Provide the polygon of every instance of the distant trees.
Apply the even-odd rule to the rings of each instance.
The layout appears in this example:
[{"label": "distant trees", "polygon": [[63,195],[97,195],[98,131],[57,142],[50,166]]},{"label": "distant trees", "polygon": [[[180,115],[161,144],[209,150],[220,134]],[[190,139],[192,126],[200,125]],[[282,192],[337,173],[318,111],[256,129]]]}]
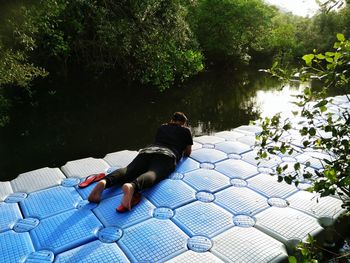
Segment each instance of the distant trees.
[{"label": "distant trees", "polygon": [[[336,12],[324,8],[324,12],[310,19],[281,13],[275,8],[267,5],[261,0],[122,0],[118,1],[108,0],[101,1],[93,0],[76,1],[60,0],[25,1],[17,0],[7,4],[7,15],[0,15],[0,55],[2,63],[0,67],[0,88],[9,85],[29,86],[32,79],[38,76],[46,76],[48,72],[67,72],[70,66],[79,67],[96,75],[105,71],[121,74],[126,80],[164,90],[174,84],[196,74],[204,68],[204,60],[228,64],[258,60],[266,61],[278,58],[284,62],[289,62],[309,51],[310,47],[325,50],[331,46],[332,36],[337,32],[349,35],[350,15],[348,6]],[[340,1],[331,0],[329,4]]]}]

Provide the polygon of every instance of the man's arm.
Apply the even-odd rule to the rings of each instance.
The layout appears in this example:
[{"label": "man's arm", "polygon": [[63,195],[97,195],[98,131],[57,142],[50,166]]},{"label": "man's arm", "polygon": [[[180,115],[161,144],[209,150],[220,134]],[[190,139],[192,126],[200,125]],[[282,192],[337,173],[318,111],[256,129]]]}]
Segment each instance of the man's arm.
[{"label": "man's arm", "polygon": [[185,157],[191,156],[190,155],[192,151],[192,145],[187,145],[185,149],[183,154],[184,154]]}]

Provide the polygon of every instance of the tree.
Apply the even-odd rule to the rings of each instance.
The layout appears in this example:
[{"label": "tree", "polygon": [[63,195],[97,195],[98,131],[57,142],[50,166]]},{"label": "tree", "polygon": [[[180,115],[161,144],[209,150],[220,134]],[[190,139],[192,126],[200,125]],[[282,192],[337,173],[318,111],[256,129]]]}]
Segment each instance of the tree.
[{"label": "tree", "polygon": [[[344,208],[350,211],[350,114],[349,108],[340,108],[338,112],[327,112],[327,107],[332,101],[326,98],[331,90],[345,94],[349,94],[350,73],[348,68],[350,61],[350,41],[345,39],[344,34],[337,34],[337,40],[334,44],[334,51],[319,53],[315,52],[303,56],[306,66],[297,70],[295,74],[289,77],[298,77],[302,82],[317,80],[324,84],[320,90],[309,87],[305,88],[304,94],[298,95],[296,105],[300,107],[300,111],[293,113],[300,116],[304,121],[299,128],[300,135],[307,138],[303,141],[303,147],[311,150],[316,158],[322,163],[322,169],[310,169],[310,162],[296,162],[293,167],[294,172],[288,173],[288,165],[276,167],[276,171],[279,181],[284,181],[298,185],[301,181],[306,181],[312,184],[309,190],[320,193],[321,197],[336,194],[342,199]],[[292,119],[282,119],[280,114],[270,118],[263,119],[261,123],[263,131],[257,138],[260,144],[259,158],[265,158],[273,154],[291,155],[299,150],[281,137],[293,129]],[[268,72],[275,76],[285,79],[281,74],[285,70],[278,68],[276,64]],[[346,95],[348,102],[350,102],[350,97]]]},{"label": "tree", "polygon": [[263,44],[259,40],[267,31],[269,27],[271,17],[273,16],[273,8],[266,5],[260,0],[244,1],[246,0],[200,0],[197,6],[198,10],[195,14],[196,16],[196,21],[193,25],[194,31],[203,50],[206,56],[209,60],[220,61],[231,60],[238,57],[242,58],[246,56],[250,48],[258,48]]}]

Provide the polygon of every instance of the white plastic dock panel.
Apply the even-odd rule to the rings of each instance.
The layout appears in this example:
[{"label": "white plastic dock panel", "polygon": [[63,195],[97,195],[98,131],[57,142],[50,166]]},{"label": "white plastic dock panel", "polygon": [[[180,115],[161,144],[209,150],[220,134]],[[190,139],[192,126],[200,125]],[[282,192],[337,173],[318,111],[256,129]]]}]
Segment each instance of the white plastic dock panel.
[{"label": "white plastic dock panel", "polygon": [[239,138],[236,140],[247,145],[251,147],[252,148],[254,147],[256,143],[256,139],[254,135],[246,135],[244,136]]},{"label": "white plastic dock panel", "polygon": [[267,167],[271,168],[276,166],[280,163],[282,162],[281,158],[277,156],[271,156],[271,159],[263,160],[258,160],[256,159],[257,155],[257,151],[256,150],[252,150],[254,151],[251,151],[242,155],[242,160],[259,167]]},{"label": "white plastic dock panel", "polygon": [[204,263],[202,262],[209,263],[223,263],[223,261],[218,258],[211,253],[209,252],[200,253],[189,250],[189,251],[186,252],[168,261],[165,262],[168,263],[189,263],[187,262],[196,263]]},{"label": "white plastic dock panel", "polygon": [[122,150],[124,151],[120,151],[112,153],[107,154],[103,159],[110,165],[113,166],[121,167],[125,167],[137,156],[138,152],[136,151]]},{"label": "white plastic dock panel", "polygon": [[261,133],[262,132],[262,128],[260,126],[252,125],[243,125],[241,126],[236,128],[233,130],[240,132],[251,135],[256,135]]},{"label": "white plastic dock panel", "polygon": [[90,158],[86,158],[78,160],[67,162],[63,167],[62,165],[61,169],[67,177],[76,177],[83,178],[89,175],[104,172],[110,167],[103,159],[97,159],[89,157]]},{"label": "white plastic dock panel", "polygon": [[326,227],[329,224],[333,224],[335,219],[337,219],[342,213],[346,211],[345,209],[341,208],[342,201],[336,198],[329,196],[325,197],[321,197],[317,194],[304,191],[299,191],[291,196],[287,199],[291,207],[299,210],[317,218],[322,220],[318,221],[322,224],[321,225],[325,224]]},{"label": "white plastic dock panel", "polygon": [[227,141],[236,141],[238,137],[239,138],[245,136],[245,134],[243,133],[238,132],[233,130],[234,131],[224,131],[216,133],[215,134],[216,137],[220,137],[225,139]]},{"label": "white plastic dock panel", "polygon": [[283,244],[258,230],[253,227],[246,228],[240,227],[234,227],[229,230],[219,235],[213,239],[213,246],[211,250],[212,253],[220,258],[225,262],[240,263],[279,262],[287,259],[287,253]]},{"label": "white plastic dock panel", "polygon": [[293,184],[290,185],[284,182],[279,183],[277,180],[277,176],[273,176],[269,174],[260,174],[258,175],[253,177],[247,180],[248,184],[248,187],[268,197],[278,197],[283,198],[288,196],[298,191],[298,188]]},{"label": "white plastic dock panel", "polygon": [[278,207],[272,207],[259,213],[255,217],[257,221],[255,227],[256,227],[267,234],[273,237],[282,242],[289,247],[294,247],[298,242],[302,241],[306,241],[308,234],[314,236],[324,229],[317,223],[317,219],[297,210],[287,207],[282,208]]},{"label": "white plastic dock panel", "polygon": [[211,144],[213,145],[217,143],[225,141],[225,139],[219,137],[207,135],[203,135],[205,136],[195,137],[193,139],[194,141],[202,144]]},{"label": "white plastic dock panel", "polygon": [[59,185],[62,180],[66,178],[62,172],[57,168],[50,168],[46,167],[46,168],[39,169],[25,173],[20,174],[17,178],[11,181],[12,188],[14,192],[23,192],[30,193],[38,190],[45,189],[50,187]]},{"label": "white plastic dock panel", "polygon": [[4,181],[6,182],[0,182],[0,201],[4,201],[7,196],[12,193],[13,193],[13,191],[11,185],[9,181]]}]

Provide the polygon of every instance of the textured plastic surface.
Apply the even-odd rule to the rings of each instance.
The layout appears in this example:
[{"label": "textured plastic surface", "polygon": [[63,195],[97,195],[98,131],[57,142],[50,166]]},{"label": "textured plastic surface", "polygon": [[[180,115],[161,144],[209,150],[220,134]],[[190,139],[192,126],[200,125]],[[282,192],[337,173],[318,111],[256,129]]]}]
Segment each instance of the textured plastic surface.
[{"label": "textured plastic surface", "polygon": [[212,242],[208,237],[202,236],[192,236],[188,241],[188,248],[193,251],[202,253],[208,251],[212,246]]},{"label": "textured plastic surface", "polygon": [[231,178],[240,178],[245,179],[257,174],[258,172],[257,167],[250,164],[246,162],[241,160],[236,160],[230,159],[216,164],[215,170],[216,170],[222,173]]},{"label": "textured plastic surface", "polygon": [[223,138],[228,141],[236,141],[238,137],[239,138],[245,136],[245,134],[237,131],[231,130],[233,131],[224,131],[216,133],[215,134],[216,137],[220,137]]},{"label": "textured plastic surface", "polygon": [[183,180],[191,186],[198,191],[201,191],[216,192],[230,185],[230,181],[228,177],[214,170],[202,169],[198,169],[196,170],[185,174],[185,175]]},{"label": "textured plastic surface", "polygon": [[65,177],[63,173],[57,168],[49,168],[44,168],[25,173],[20,174],[17,178],[11,181],[12,188],[14,192],[24,192],[28,193],[58,185],[59,185]]},{"label": "textured plastic surface", "polygon": [[313,193],[308,192],[304,191],[299,191],[287,199],[290,204],[290,207],[297,209],[308,214],[317,218],[328,218],[332,221],[338,217],[342,213],[346,211],[342,208],[341,209],[342,202],[341,200],[329,196],[327,197],[321,197]]},{"label": "textured plastic surface", "polygon": [[50,216],[63,212],[67,210],[75,208],[79,201],[82,200],[76,190],[72,187],[67,187],[57,186],[55,187],[39,191],[31,194],[25,199],[20,203],[23,212],[26,217],[36,217],[41,219]]},{"label": "textured plastic surface", "polygon": [[154,206],[147,200],[143,198],[135,207],[134,205],[132,212],[128,213],[117,213],[115,209],[121,204],[122,194],[114,197],[103,200],[98,206],[98,207],[93,210],[96,215],[105,226],[116,226],[122,228],[124,228],[140,222],[152,217],[152,213]]},{"label": "textured plastic surface", "polygon": [[7,181],[3,182],[0,182],[0,201],[4,201],[7,196],[12,193],[13,193],[12,186],[11,188],[11,183]]},{"label": "textured plastic surface", "polygon": [[283,182],[279,183],[277,180],[277,176],[272,176],[268,174],[260,174],[248,180],[247,179],[248,185],[248,187],[270,198],[271,197],[282,197],[280,198],[286,197],[298,191],[294,184],[289,185],[289,184]]},{"label": "textured plastic surface", "polygon": [[203,145],[207,144],[211,144],[213,145],[217,143],[219,143],[225,141],[225,139],[218,137],[214,136],[204,135],[205,136],[195,137],[194,140],[195,141],[202,144]]},{"label": "textured plastic surface", "polygon": [[97,240],[81,246],[66,252],[59,254],[54,262],[61,263],[76,263],[83,262],[104,263],[125,263],[130,262],[125,255],[117,245],[116,243],[103,243]]},{"label": "textured plastic surface", "polygon": [[270,208],[256,215],[256,227],[261,230],[284,243],[288,246],[294,246],[296,241],[305,241],[308,235],[309,234],[314,235],[321,231],[322,227],[318,223],[316,219],[306,214],[288,207],[285,208],[271,207]]},{"label": "textured plastic surface", "polygon": [[198,169],[200,167],[200,163],[199,163],[191,158],[182,158],[178,164],[177,163],[176,171],[180,173],[184,173],[189,172],[193,170]]},{"label": "textured plastic surface", "polygon": [[224,142],[218,143],[215,147],[216,149],[224,152],[228,154],[241,154],[249,151],[252,149],[247,145],[237,141],[226,141]]},{"label": "textured plastic surface", "polygon": [[214,244],[211,252],[225,262],[240,262],[244,263],[271,262],[280,262],[283,260],[287,261],[287,253],[282,243],[281,243],[256,229],[252,227],[250,228],[235,227],[212,239]]},{"label": "textured plastic surface", "polygon": [[[113,197],[122,193],[122,191],[121,186],[114,186],[104,190],[101,195],[101,200],[107,199],[108,198]],[[91,192],[96,185],[98,183],[96,182],[84,188],[75,187],[83,199],[88,199],[88,197]]]},{"label": "textured plastic surface", "polygon": [[176,208],[175,215],[172,220],[178,224],[186,233],[191,236],[196,235],[203,235],[208,237],[212,237],[219,233],[224,231],[233,226],[232,215],[223,209],[213,203],[206,203],[198,201],[190,204],[177,209]]},{"label": "textured plastic surface", "polygon": [[254,159],[257,157],[257,151],[253,150],[254,151],[251,151],[242,155],[242,160],[243,160],[255,166],[262,167],[267,167],[271,168],[276,166],[283,161],[281,159],[279,156],[271,156],[270,159],[264,160],[258,160]]},{"label": "textured plastic surface", "polygon": [[76,186],[80,183],[81,179],[79,178],[72,177],[70,178],[65,178],[65,179],[61,181],[61,185],[65,187],[72,187]]},{"label": "textured plastic surface", "polygon": [[214,202],[223,207],[229,211],[234,214],[247,214],[251,215],[269,207],[267,200],[265,197],[257,193],[252,190],[245,187],[231,187],[215,194],[216,198]]},{"label": "textured plastic surface", "polygon": [[160,207],[168,207],[173,209],[195,200],[195,190],[182,181],[180,180],[174,180],[166,179],[161,182],[155,186],[145,192],[147,199],[151,201],[155,206]]},{"label": "textured plastic surface", "polygon": [[27,232],[35,228],[40,222],[38,219],[34,218],[25,218],[23,219],[19,219],[15,224],[13,228],[13,230],[19,233],[23,232]]},{"label": "textured plastic surface", "polygon": [[17,203],[22,201],[26,199],[28,195],[26,194],[28,193],[17,192],[16,193],[12,193],[6,197],[5,202],[8,203]]},{"label": "textured plastic surface", "polygon": [[3,232],[11,229],[17,220],[22,218],[22,216],[17,203],[8,203],[0,202],[0,232]]},{"label": "textured plastic surface", "polygon": [[37,251],[33,252],[26,258],[25,263],[50,263],[54,261],[54,256],[53,252],[46,250],[40,250],[42,251]]},{"label": "textured plastic surface", "polygon": [[0,234],[1,249],[0,252],[0,262],[7,263],[17,263],[24,260],[27,255],[34,251],[34,247],[30,238],[29,233],[17,233],[11,230],[1,233]]},{"label": "textured plastic surface", "polygon": [[235,131],[239,131],[239,132],[253,135],[257,135],[261,133],[262,132],[262,128],[260,126],[250,125],[244,125],[240,126],[236,128],[235,127]]},{"label": "textured plastic surface", "polygon": [[192,158],[201,163],[204,162],[216,163],[216,162],[224,160],[228,158],[226,153],[214,149],[202,148],[192,152],[191,157]]},{"label": "textured plastic surface", "polygon": [[73,248],[93,240],[97,239],[97,231],[103,226],[94,214],[89,210],[78,210],[74,209],[45,219],[43,219],[37,227],[30,231],[31,236],[36,249],[39,250],[50,250],[56,254]]},{"label": "textured plastic surface", "polygon": [[202,262],[209,263],[223,263],[223,261],[218,258],[211,253],[209,252],[200,253],[193,251],[190,250],[168,261],[165,262],[168,263],[189,263],[187,262],[196,263],[204,263]]},{"label": "textured plastic surface", "polygon": [[110,167],[103,159],[96,159],[89,157],[90,158],[86,158],[78,160],[67,162],[63,167],[62,165],[61,169],[67,177],[75,177],[84,178],[92,174],[100,173],[103,172]]},{"label": "textured plastic surface", "polygon": [[147,220],[139,224],[126,229],[123,236],[118,243],[126,253],[132,262],[162,262],[175,256],[187,250],[187,244],[188,236],[182,231],[172,222],[169,220],[161,220],[153,218],[154,219]]},{"label": "textured plastic surface", "polygon": [[98,236],[99,240],[105,243],[112,243],[118,241],[121,237],[123,233],[122,230],[116,227],[108,227],[102,229],[98,232]]},{"label": "textured plastic surface", "polygon": [[103,159],[111,166],[124,167],[125,167],[137,156],[138,152],[136,151],[122,150],[124,151],[120,151],[112,153],[107,154]]}]

